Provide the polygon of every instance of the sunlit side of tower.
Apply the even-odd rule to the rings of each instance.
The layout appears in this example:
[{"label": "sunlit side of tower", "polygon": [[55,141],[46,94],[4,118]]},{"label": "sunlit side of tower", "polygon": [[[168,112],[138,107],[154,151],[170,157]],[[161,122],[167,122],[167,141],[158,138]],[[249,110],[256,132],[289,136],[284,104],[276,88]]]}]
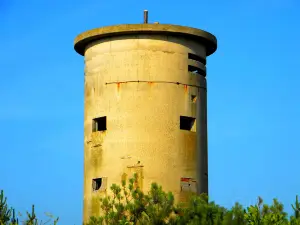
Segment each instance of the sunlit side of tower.
[{"label": "sunlit side of tower", "polygon": [[120,184],[122,179],[126,179],[135,173],[139,174],[138,184],[145,192],[149,189],[152,182],[156,182],[163,186],[164,190],[173,192],[177,201],[183,201],[190,192],[208,193],[207,136],[207,122],[206,57],[214,53],[217,47],[217,40],[213,35],[201,30],[183,26],[147,23],[147,16],[143,24],[118,25],[99,28],[87,31],[76,37],[74,47],[77,52],[84,56],[85,67],[84,74],[84,215],[84,222],[92,215],[99,215],[99,204],[98,197],[109,194],[109,188],[113,183]]}]

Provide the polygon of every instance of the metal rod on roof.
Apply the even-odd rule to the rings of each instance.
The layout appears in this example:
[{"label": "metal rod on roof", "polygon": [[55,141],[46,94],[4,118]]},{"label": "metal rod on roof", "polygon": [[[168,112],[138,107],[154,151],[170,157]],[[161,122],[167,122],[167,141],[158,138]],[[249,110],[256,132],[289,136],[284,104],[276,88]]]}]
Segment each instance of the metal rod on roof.
[{"label": "metal rod on roof", "polygon": [[148,22],[148,10],[144,10],[144,24],[147,24]]}]

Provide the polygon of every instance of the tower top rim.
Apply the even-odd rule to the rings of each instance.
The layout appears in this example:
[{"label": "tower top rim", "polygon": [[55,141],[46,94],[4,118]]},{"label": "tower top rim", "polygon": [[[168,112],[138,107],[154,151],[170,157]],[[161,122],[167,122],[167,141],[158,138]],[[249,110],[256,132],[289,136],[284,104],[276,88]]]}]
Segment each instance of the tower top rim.
[{"label": "tower top rim", "polygon": [[82,33],[77,36],[74,41],[74,48],[77,53],[84,56],[85,50],[87,45],[94,41],[99,40],[103,38],[111,37],[123,35],[136,34],[149,34],[147,35],[156,34],[160,34],[180,36],[187,38],[193,39],[200,42],[204,44],[206,48],[206,55],[208,56],[212,54],[216,51],[217,47],[217,41],[216,37],[212,34],[203,30],[195,28],[185,26],[166,24],[122,24],[120,25],[106,26],[89,30]]}]

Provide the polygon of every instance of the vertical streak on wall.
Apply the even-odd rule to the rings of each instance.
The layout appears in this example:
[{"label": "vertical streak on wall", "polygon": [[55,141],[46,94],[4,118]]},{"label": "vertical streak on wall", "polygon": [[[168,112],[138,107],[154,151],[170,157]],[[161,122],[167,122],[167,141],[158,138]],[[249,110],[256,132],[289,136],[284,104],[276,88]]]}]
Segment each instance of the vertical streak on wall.
[{"label": "vertical streak on wall", "polygon": [[116,92],[117,96],[117,99],[120,100],[120,90],[121,86],[120,88],[121,85],[122,84],[118,82],[117,85],[117,94]]},{"label": "vertical streak on wall", "polygon": [[190,108],[189,93],[189,89],[188,85],[184,85],[184,89],[185,101],[186,103],[184,107],[185,107],[185,110],[188,110],[189,106]]},{"label": "vertical streak on wall", "polygon": [[185,94],[189,93],[188,92],[188,86],[186,85],[184,85]]},{"label": "vertical streak on wall", "polygon": [[197,176],[197,193],[199,194],[204,193],[208,194],[208,163],[207,154],[208,156],[207,149],[208,149],[207,142],[207,99],[206,78],[202,76],[201,77],[200,88],[198,88],[197,106],[197,116],[196,120],[197,134],[197,164],[196,162],[197,168],[196,174]]}]

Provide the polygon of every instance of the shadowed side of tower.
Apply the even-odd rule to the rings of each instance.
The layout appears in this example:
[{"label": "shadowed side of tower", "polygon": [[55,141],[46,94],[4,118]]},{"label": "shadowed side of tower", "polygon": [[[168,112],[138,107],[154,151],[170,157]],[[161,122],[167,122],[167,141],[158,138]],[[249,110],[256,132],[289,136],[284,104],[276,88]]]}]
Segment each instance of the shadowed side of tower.
[{"label": "shadowed side of tower", "polygon": [[190,192],[208,193],[207,134],[206,78],[206,57],[214,52],[217,46],[216,38],[211,34],[201,30],[177,25],[149,24],[141,24],[121,25],[98,28],[80,34],[75,40],[75,49],[79,54],[84,55],[85,62],[84,141],[84,222],[92,215],[99,215],[99,205],[97,197],[109,194],[109,187],[114,183],[120,184],[121,180],[138,172],[139,177],[139,185],[145,191],[149,190],[151,183],[156,182],[162,185],[164,190],[173,192],[177,201],[183,201]]}]

